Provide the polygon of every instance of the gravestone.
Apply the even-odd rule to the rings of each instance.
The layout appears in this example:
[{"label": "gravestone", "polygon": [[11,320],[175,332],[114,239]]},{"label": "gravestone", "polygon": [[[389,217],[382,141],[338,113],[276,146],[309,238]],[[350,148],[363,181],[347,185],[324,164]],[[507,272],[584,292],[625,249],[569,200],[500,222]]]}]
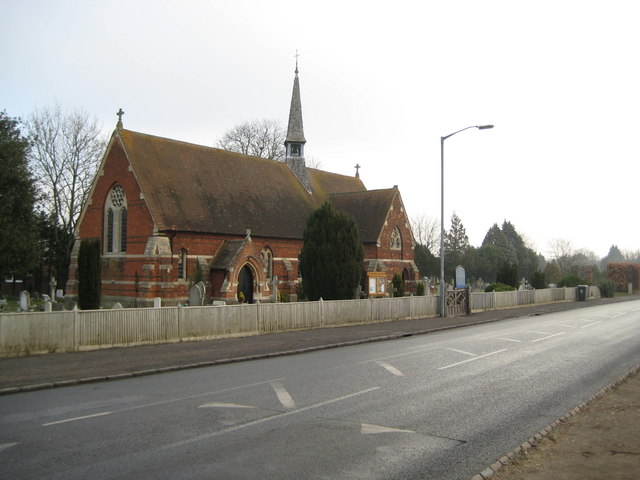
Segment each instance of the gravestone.
[{"label": "gravestone", "polygon": [[57,289],[56,292],[56,299],[61,300],[65,299],[64,298],[64,294],[63,289]]},{"label": "gravestone", "polygon": [[202,306],[204,303],[204,296],[206,292],[205,286],[203,282],[199,282],[192,286],[189,291],[189,306]]},{"label": "gravestone", "polygon": [[22,311],[28,311],[30,307],[30,297],[29,293],[25,290],[24,290],[20,292],[20,302],[19,300],[21,312]]},{"label": "gravestone", "polygon": [[162,301],[161,297],[155,297],[154,300],[153,307],[156,308],[160,308],[162,305]]},{"label": "gravestone", "polygon": [[51,302],[51,298],[47,294],[43,294],[41,298],[43,302]]},{"label": "gravestone", "polygon": [[123,308],[121,304],[122,303],[116,302],[112,307],[112,309],[121,309]]},{"label": "gravestone", "polygon": [[45,301],[43,304],[43,311],[46,312],[51,312],[52,310],[52,302],[50,301]]},{"label": "gravestone", "polygon": [[53,299],[55,299],[55,292],[57,284],[55,277],[51,277],[49,284],[50,290],[50,297]]}]

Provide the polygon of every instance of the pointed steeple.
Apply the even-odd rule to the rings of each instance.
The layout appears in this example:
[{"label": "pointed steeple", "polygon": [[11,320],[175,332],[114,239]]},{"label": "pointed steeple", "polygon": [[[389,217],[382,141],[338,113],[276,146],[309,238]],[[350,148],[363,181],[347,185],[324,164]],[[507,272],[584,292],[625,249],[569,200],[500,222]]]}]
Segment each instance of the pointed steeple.
[{"label": "pointed steeple", "polygon": [[306,142],[304,135],[299,81],[298,74],[298,54],[296,50],[296,67],[290,109],[287,134],[284,142],[286,151],[285,156],[287,165],[295,174],[308,191],[311,192],[310,184],[306,170],[304,155],[304,146]]}]

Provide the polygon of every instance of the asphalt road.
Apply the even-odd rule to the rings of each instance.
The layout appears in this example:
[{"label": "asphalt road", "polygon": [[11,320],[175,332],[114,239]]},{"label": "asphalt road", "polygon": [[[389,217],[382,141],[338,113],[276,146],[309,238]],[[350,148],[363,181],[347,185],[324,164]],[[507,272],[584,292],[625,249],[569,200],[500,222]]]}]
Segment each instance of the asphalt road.
[{"label": "asphalt road", "polygon": [[0,478],[234,478],[466,479],[599,390],[640,362],[640,301],[631,301],[467,327],[404,339],[116,381],[24,393],[0,397]]}]

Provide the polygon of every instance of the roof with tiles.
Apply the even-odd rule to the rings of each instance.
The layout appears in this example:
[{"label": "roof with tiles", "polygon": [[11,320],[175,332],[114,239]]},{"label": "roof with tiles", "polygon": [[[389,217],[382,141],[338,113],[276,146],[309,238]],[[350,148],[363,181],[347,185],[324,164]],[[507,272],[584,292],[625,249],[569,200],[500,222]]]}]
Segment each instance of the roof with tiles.
[{"label": "roof with tiles", "polygon": [[376,243],[382,230],[389,211],[396,196],[399,192],[396,187],[395,188],[385,189],[360,192],[334,193],[329,196],[329,200],[336,209],[350,214],[354,217],[359,229],[362,241],[365,243]]},{"label": "roof with tiles", "polygon": [[308,215],[326,200],[328,195],[349,192],[356,198],[357,192],[368,193],[359,178],[335,174],[315,169],[308,169],[312,192],[308,192],[285,163],[240,154],[218,149],[120,129],[115,132],[120,139],[155,223],[159,229],[235,235],[244,235],[249,228],[255,236],[301,239]]}]

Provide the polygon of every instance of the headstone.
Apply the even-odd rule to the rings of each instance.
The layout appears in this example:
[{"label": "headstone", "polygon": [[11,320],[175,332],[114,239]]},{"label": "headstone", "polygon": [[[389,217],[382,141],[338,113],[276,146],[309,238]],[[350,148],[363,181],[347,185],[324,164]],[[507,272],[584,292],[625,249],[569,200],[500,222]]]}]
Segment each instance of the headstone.
[{"label": "headstone", "polygon": [[464,267],[460,265],[456,267],[455,278],[455,284],[456,288],[464,288],[466,284],[466,273]]},{"label": "headstone", "polygon": [[60,302],[54,302],[56,303],[52,303],[53,312],[54,311],[64,311],[64,304]]},{"label": "headstone", "polygon": [[57,284],[55,277],[51,277],[49,284],[50,290],[50,297],[53,299],[55,299],[55,292]]},{"label": "headstone", "polygon": [[43,294],[41,298],[43,302],[51,302],[51,298],[47,294]]},{"label": "headstone", "polygon": [[226,304],[226,302],[221,300],[216,300],[212,302],[212,306],[225,306]]},{"label": "headstone", "polygon": [[20,307],[21,311],[27,311],[30,307],[30,298],[29,294],[30,293],[25,290],[24,290],[20,292]]},{"label": "headstone", "polygon": [[64,299],[64,294],[63,289],[57,289],[56,292],[56,299]]},{"label": "headstone", "polygon": [[160,308],[162,305],[162,301],[161,297],[155,297],[154,300],[153,307],[156,308]]},{"label": "headstone", "polygon": [[204,303],[204,297],[206,290],[205,286],[203,282],[199,282],[192,286],[189,291],[189,306],[202,306]]},{"label": "headstone", "polygon": [[52,302],[50,301],[45,301],[43,304],[43,311],[46,312],[51,312],[52,310]]},{"label": "headstone", "polygon": [[116,302],[112,307],[112,309],[121,309],[123,308],[121,303],[120,302]]}]

